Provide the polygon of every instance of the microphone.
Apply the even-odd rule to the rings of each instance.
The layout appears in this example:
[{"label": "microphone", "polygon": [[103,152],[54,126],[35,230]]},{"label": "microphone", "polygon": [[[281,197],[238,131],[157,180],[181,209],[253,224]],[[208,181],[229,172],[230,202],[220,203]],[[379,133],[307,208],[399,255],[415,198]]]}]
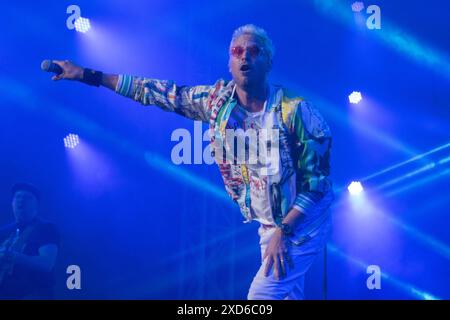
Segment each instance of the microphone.
[{"label": "microphone", "polygon": [[63,73],[63,69],[58,65],[54,63],[50,60],[43,60],[41,64],[41,69],[44,71],[48,72],[52,72],[58,75],[62,73]]}]

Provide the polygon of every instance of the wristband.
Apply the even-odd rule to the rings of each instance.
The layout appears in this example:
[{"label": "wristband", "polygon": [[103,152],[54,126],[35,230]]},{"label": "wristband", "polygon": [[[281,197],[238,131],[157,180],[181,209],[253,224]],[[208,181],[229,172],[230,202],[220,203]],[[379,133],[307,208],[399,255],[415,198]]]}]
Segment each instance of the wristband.
[{"label": "wristband", "polygon": [[97,86],[97,87],[101,85],[103,74],[101,71],[95,71],[91,69],[88,68],[84,68],[82,82],[92,86]]}]

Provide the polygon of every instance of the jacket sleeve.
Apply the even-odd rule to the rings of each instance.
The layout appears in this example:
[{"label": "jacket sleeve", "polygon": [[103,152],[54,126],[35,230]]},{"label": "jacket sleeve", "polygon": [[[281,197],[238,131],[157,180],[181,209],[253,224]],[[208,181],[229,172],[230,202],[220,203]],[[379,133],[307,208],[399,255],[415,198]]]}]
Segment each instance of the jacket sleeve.
[{"label": "jacket sleeve", "polygon": [[297,146],[294,157],[296,164],[297,193],[295,198],[294,207],[306,215],[313,210],[315,205],[330,191],[332,187],[331,182],[328,177],[330,172],[330,155],[332,138],[330,130],[327,124],[316,108],[309,102],[304,100],[299,103],[294,118],[294,132],[296,136]]},{"label": "jacket sleeve", "polygon": [[178,86],[173,81],[153,79],[123,75],[119,75],[117,86],[115,91],[123,96],[128,97],[144,105],[155,105],[166,111],[175,112],[190,119],[203,121],[205,122],[209,121],[211,110],[208,102],[212,95],[225,85],[225,80],[218,80],[215,85],[205,86]]}]

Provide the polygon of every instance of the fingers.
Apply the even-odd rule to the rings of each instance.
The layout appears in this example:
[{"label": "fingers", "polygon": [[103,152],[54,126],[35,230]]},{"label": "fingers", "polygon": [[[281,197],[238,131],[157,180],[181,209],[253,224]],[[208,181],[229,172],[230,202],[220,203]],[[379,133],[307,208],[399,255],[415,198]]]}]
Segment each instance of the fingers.
[{"label": "fingers", "polygon": [[51,78],[52,80],[56,81],[60,80],[64,78],[64,71],[63,73],[56,75],[55,75]]},{"label": "fingers", "polygon": [[288,243],[284,243],[283,238],[278,237],[278,234],[275,234],[276,236],[272,238],[263,255],[263,261],[267,261],[266,262],[264,273],[266,277],[269,276],[271,270],[273,267],[273,275],[276,280],[280,280],[286,276],[288,267],[293,268],[293,264],[291,259],[288,253]]},{"label": "fingers", "polygon": [[286,262],[282,254],[280,254],[276,257],[274,267],[274,276],[276,280],[280,280],[284,278],[286,275]]},{"label": "fingers", "polygon": [[269,256],[266,264],[265,273],[266,278],[269,274],[273,264],[273,260],[272,256]]},{"label": "fingers", "polygon": [[52,60],[52,62],[56,64],[62,68],[63,70],[63,72],[61,74],[55,75],[51,78],[52,80],[57,81],[63,79],[64,79],[65,71],[64,67],[67,61],[68,60],[64,61],[56,60]]},{"label": "fingers", "polygon": [[266,263],[265,271],[264,273],[266,277],[268,277],[272,268],[273,268],[273,272],[275,280],[280,280],[286,276],[287,272],[287,265],[288,261],[284,258],[282,254],[280,254],[274,258],[273,256],[268,256],[268,259]]},{"label": "fingers", "polygon": [[52,60],[52,62],[60,66],[61,67],[63,67],[64,63],[64,61],[56,60]]},{"label": "fingers", "polygon": [[280,261],[278,257],[275,258],[274,269],[274,277],[276,280],[280,280],[281,273],[280,266]]}]

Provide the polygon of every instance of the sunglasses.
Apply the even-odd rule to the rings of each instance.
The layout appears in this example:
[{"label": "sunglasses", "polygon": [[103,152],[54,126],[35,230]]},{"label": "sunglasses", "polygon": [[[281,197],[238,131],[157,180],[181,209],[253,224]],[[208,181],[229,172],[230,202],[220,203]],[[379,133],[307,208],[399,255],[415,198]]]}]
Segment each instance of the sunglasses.
[{"label": "sunglasses", "polygon": [[263,49],[257,46],[253,46],[245,48],[241,46],[234,46],[236,47],[232,47],[230,51],[231,55],[236,58],[241,58],[244,54],[245,50],[247,50],[253,59],[259,56],[263,51]]}]

